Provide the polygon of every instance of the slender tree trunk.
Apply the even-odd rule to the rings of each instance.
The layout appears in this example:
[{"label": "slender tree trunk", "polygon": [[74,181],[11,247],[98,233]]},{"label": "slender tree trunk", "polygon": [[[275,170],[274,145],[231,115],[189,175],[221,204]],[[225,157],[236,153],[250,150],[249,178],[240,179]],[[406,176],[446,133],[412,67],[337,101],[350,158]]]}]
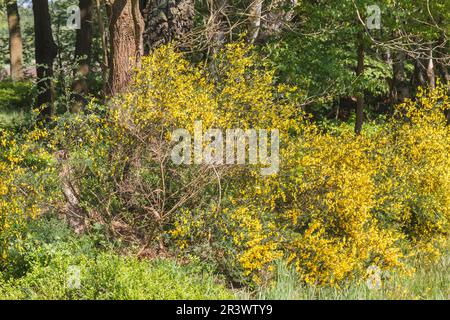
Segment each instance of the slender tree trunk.
[{"label": "slender tree trunk", "polygon": [[450,45],[448,41],[446,41],[445,33],[443,32],[442,31],[440,37],[439,42],[441,47],[439,49],[437,53],[438,58],[439,56],[439,60],[437,63],[438,66],[441,74],[443,78],[447,83],[448,86],[450,91],[450,74],[449,70],[450,58],[449,54],[450,52]]},{"label": "slender tree trunk", "polygon": [[420,58],[415,58],[414,61],[414,70],[412,76],[411,84],[414,88],[415,89],[420,86],[424,87],[425,85],[426,87],[426,81],[424,75],[425,72],[423,64]]},{"label": "slender tree trunk", "polygon": [[408,98],[410,96],[407,84],[405,82],[405,66],[406,54],[402,51],[397,51],[393,56],[393,61],[392,66],[393,76],[391,85],[391,89],[390,98],[391,102],[395,104],[401,102],[404,98]]},{"label": "slender tree trunk", "polygon": [[109,86],[107,91],[111,96],[125,91],[131,79],[133,69],[139,67],[141,58],[143,54],[143,45],[142,36],[144,28],[144,22],[139,7],[139,0],[115,0],[110,6],[109,10],[110,16],[109,22],[110,46],[111,50],[109,60],[110,75],[109,76]]},{"label": "slender tree trunk", "polygon": [[258,38],[259,32],[260,32],[261,22],[261,17],[263,0],[251,0],[252,2],[250,8],[249,26],[248,35],[248,40],[250,43],[254,43]]},{"label": "slender tree trunk", "polygon": [[10,61],[10,71],[12,80],[15,81],[21,80],[23,77],[23,45],[21,33],[20,17],[16,0],[7,2],[7,15],[8,19],[9,39]]},{"label": "slender tree trunk", "polygon": [[[363,34],[361,30],[358,35],[357,52],[357,58],[358,58],[356,71],[356,75],[358,78],[362,78],[364,74],[365,51],[364,44]],[[363,123],[364,111],[364,93],[362,87],[357,95],[356,111],[355,133],[359,135],[361,132]]]},{"label": "slender tree trunk", "polygon": [[85,105],[85,97],[89,92],[86,78],[90,70],[90,64],[92,40],[92,0],[80,0],[79,2],[81,26],[76,32],[75,51],[75,59],[78,66],[75,76],[74,82],[72,83],[73,99],[72,111],[78,111]]},{"label": "slender tree trunk", "polygon": [[44,118],[47,118],[51,116],[53,111],[52,103],[53,99],[52,76],[53,78],[53,62],[57,53],[57,47],[54,41],[52,33],[48,2],[47,0],[32,0],[33,7],[35,38],[35,55],[37,67],[38,94],[37,103],[38,106],[44,106],[40,115]]},{"label": "slender tree trunk", "polygon": [[427,73],[428,85],[430,89],[434,89],[435,87],[435,80],[436,82],[435,75],[435,70],[433,58],[433,51],[432,46],[431,44],[429,51],[429,55],[427,58],[428,61],[427,66]]},{"label": "slender tree trunk", "polygon": [[96,0],[96,7],[97,15],[99,30],[101,36],[102,50],[102,60],[101,64],[102,74],[102,81],[104,85],[103,92],[107,91],[105,89],[107,85],[108,77],[108,51],[107,36],[105,30],[104,24],[103,17],[101,10],[100,0]]},{"label": "slender tree trunk", "polygon": [[91,54],[92,36],[92,0],[80,0],[79,2],[81,25],[79,30],[78,28],[76,32],[75,51],[75,60],[76,58],[80,69],[83,69],[83,73],[87,74],[89,70]]}]

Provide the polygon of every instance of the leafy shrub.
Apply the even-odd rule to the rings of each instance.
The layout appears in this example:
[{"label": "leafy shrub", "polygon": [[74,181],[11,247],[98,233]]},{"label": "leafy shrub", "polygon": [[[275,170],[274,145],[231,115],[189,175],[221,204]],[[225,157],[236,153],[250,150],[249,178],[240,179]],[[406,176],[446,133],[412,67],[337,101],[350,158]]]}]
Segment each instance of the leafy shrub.
[{"label": "leafy shrub", "polygon": [[87,114],[65,115],[59,118],[53,131],[56,142],[66,154],[71,171],[71,185],[76,187],[80,206],[86,212],[97,212],[101,223],[107,224],[115,235],[119,234],[148,243],[156,239],[164,247],[164,233],[176,212],[187,210],[209,210],[217,198],[216,191],[217,178],[232,170],[223,166],[199,165],[176,165],[171,160],[170,154],[174,143],[170,140],[172,131],[182,128],[193,134],[195,120],[201,120],[204,128],[254,127],[269,128],[287,128],[294,125],[295,108],[284,101],[283,96],[290,94],[291,89],[283,87],[273,87],[273,72],[261,65],[256,64],[254,54],[242,44],[235,44],[227,48],[221,55],[215,73],[210,73],[190,64],[170,47],[163,47],[143,59],[141,69],[136,71],[131,90],[111,101],[110,109],[102,110],[92,103],[87,110]]},{"label": "leafy shrub", "polygon": [[36,93],[34,85],[31,81],[22,81],[18,82],[6,81],[0,81],[0,125],[4,126],[18,123],[22,120],[29,118],[29,114],[34,104],[34,100]]},{"label": "leafy shrub", "polygon": [[43,204],[50,200],[55,190],[54,169],[52,165],[53,156],[42,144],[42,140],[48,137],[48,131],[44,129],[37,129],[26,133],[22,136],[14,136],[13,132],[0,130],[0,244],[0,270],[7,262],[7,257],[11,240],[20,236],[25,222],[29,219],[33,219],[40,215],[44,208]]},{"label": "leafy shrub", "polygon": [[[271,279],[276,261],[284,259],[293,265],[302,281],[314,285],[341,285],[367,276],[367,268],[379,268],[384,271],[397,269],[408,274],[413,271],[406,262],[410,255],[427,255],[438,258],[448,239],[449,221],[449,129],[443,114],[450,106],[443,86],[429,92],[421,91],[415,101],[405,101],[384,127],[375,127],[358,137],[345,126],[326,132],[317,126],[293,104],[296,88],[275,84],[274,72],[249,48],[241,44],[232,44],[218,54],[212,69],[192,65],[170,47],[161,47],[143,60],[142,69],[136,71],[131,90],[110,101],[108,107],[97,106],[93,101],[83,113],[66,114],[54,119],[52,130],[44,133],[38,128],[21,136],[16,147],[6,139],[3,145],[10,145],[3,154],[3,162],[27,173],[45,196],[69,218],[75,211],[87,227],[101,225],[114,237],[137,243],[156,252],[170,249],[184,257],[195,257],[212,263],[230,279],[242,283],[263,284]],[[237,166],[215,165],[176,165],[169,159],[174,143],[170,140],[172,131],[182,128],[192,133],[195,120],[201,120],[205,128],[279,129],[280,135],[280,172],[262,177],[259,165]],[[63,201],[54,185],[38,177],[55,177],[56,170],[65,196]],[[4,195],[8,206],[22,195],[8,190]],[[33,194],[25,199],[35,206],[42,200]],[[120,268],[121,262],[107,258]],[[30,213],[21,208],[24,217]],[[12,177],[24,177],[20,172]]]},{"label": "leafy shrub", "polygon": [[34,84],[30,81],[21,81],[17,82],[7,81],[0,81],[0,111],[9,110],[26,109],[30,110],[33,105],[35,93]]},{"label": "leafy shrub", "polygon": [[395,118],[380,135],[378,139],[379,151],[383,158],[384,167],[379,171],[379,181],[378,196],[380,204],[377,208],[382,214],[383,221],[395,226],[416,245],[432,255],[439,256],[439,247],[447,241],[450,225],[450,195],[448,191],[450,187],[450,128],[445,117],[445,113],[450,107],[450,103],[445,86],[439,85],[435,90],[428,92],[419,88],[416,100],[408,100],[398,106],[396,110]]},{"label": "leafy shrub", "polygon": [[295,265],[302,281],[318,285],[337,285],[353,279],[364,279],[368,267],[375,265],[383,270],[397,269],[409,275],[413,270],[405,262],[407,256],[433,253],[435,260],[445,248],[449,227],[448,188],[449,162],[449,128],[445,121],[444,112],[449,106],[444,87],[440,86],[436,90],[419,94],[416,101],[409,101],[397,107],[396,115],[386,127],[357,137],[346,127],[334,132],[323,132],[312,124],[299,120],[298,135],[290,137],[281,150],[282,157],[280,175],[267,177],[241,172],[242,179],[233,180],[233,188],[228,194],[229,200],[218,213],[200,212],[200,216],[180,217],[173,234],[183,248],[207,239],[218,260],[234,270],[239,270],[238,277],[242,281],[248,276],[260,283],[272,268],[274,263],[281,255]]}]

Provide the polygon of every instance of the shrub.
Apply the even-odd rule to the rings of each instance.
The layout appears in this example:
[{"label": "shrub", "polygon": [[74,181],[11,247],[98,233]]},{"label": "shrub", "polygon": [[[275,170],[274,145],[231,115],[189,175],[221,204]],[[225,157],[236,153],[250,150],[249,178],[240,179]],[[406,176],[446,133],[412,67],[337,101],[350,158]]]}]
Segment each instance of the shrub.
[{"label": "shrub", "polygon": [[[72,221],[75,228],[103,226],[112,236],[134,242],[154,252],[172,250],[184,258],[193,256],[212,263],[232,280],[242,283],[263,284],[271,279],[276,261],[283,258],[293,265],[302,281],[314,285],[341,285],[367,276],[367,269],[413,271],[405,261],[412,255],[428,255],[436,260],[447,243],[449,224],[449,129],[443,114],[450,106],[443,86],[431,91],[421,91],[416,100],[401,104],[386,126],[373,128],[356,137],[347,125],[326,132],[318,127],[292,103],[297,88],[274,84],[274,73],[244,44],[231,44],[217,55],[214,66],[209,69],[190,64],[171,47],[161,47],[143,60],[142,69],[136,71],[131,90],[111,100],[106,108],[91,102],[84,113],[66,114],[54,119],[52,131],[33,130],[13,139],[10,133],[3,133],[6,149],[0,158],[5,168],[12,165],[13,171],[2,170],[7,188],[0,189],[6,206],[20,202],[19,216],[33,216],[24,204],[40,208],[43,195]],[[205,164],[176,165],[169,159],[172,149],[171,132],[182,127],[192,134],[195,120],[201,120],[205,128],[279,129],[280,135],[280,172],[262,177],[259,165],[235,166]],[[29,192],[26,196],[9,186],[21,179],[40,188],[39,196]],[[60,197],[54,178],[58,178],[65,198]],[[8,229],[12,223],[6,222],[2,228]],[[12,212],[5,209],[4,218]],[[13,236],[3,232],[8,240]]]},{"label": "shrub", "polygon": [[17,82],[7,81],[0,81],[0,111],[8,110],[12,110],[23,109],[31,110],[33,103],[35,92],[32,81],[21,81]]},{"label": "shrub", "polygon": [[34,104],[34,100],[36,93],[34,85],[31,81],[22,81],[18,82],[6,81],[0,81],[0,125],[4,126],[7,125],[9,126],[19,122],[27,118]]},{"label": "shrub", "polygon": [[207,242],[220,263],[236,271],[231,275],[241,281],[252,279],[258,283],[263,280],[281,255],[294,264],[302,282],[318,285],[340,285],[353,279],[364,279],[367,268],[376,266],[384,270],[398,270],[407,274],[413,271],[406,262],[407,256],[432,253],[437,259],[447,243],[449,216],[448,202],[449,148],[449,128],[445,122],[444,111],[449,107],[443,86],[435,90],[419,94],[416,101],[409,101],[397,107],[397,112],[386,127],[356,137],[346,126],[334,132],[325,132],[304,120],[298,119],[297,135],[287,136],[281,150],[282,157],[280,174],[263,178],[250,171],[240,171],[240,176],[231,180],[227,195],[228,199],[217,212],[196,212],[192,215],[178,217],[173,234],[183,248]]},{"label": "shrub", "polygon": [[60,117],[54,132],[56,142],[67,156],[71,173],[70,182],[76,189],[80,207],[86,212],[97,212],[101,223],[108,225],[114,234],[149,243],[159,239],[160,247],[164,246],[164,234],[176,213],[185,210],[209,210],[217,197],[217,179],[230,171],[229,167],[214,165],[176,165],[171,160],[170,154],[174,145],[170,138],[173,131],[181,128],[193,133],[195,120],[201,120],[204,128],[280,128],[287,132],[287,128],[294,125],[295,108],[283,101],[283,96],[289,94],[290,89],[282,87],[273,87],[273,73],[262,65],[257,65],[255,55],[242,44],[235,44],[228,47],[221,55],[215,73],[210,73],[190,64],[170,47],[163,47],[143,59],[141,69],[136,71],[133,84],[129,92],[119,96],[110,102],[110,108],[102,111],[93,103],[87,108],[87,113]]},{"label": "shrub", "polygon": [[395,115],[395,119],[390,122],[378,138],[379,152],[383,159],[384,166],[379,170],[377,179],[378,185],[377,189],[379,204],[376,210],[385,224],[394,226],[406,236],[415,247],[411,252],[427,252],[438,259],[440,249],[448,239],[450,218],[450,153],[450,128],[447,124],[445,113],[450,107],[450,102],[446,94],[447,90],[444,85],[438,85],[435,90],[429,91],[419,89],[416,100],[408,100],[398,106]]},{"label": "shrub", "polygon": [[42,142],[48,135],[48,131],[44,129],[36,129],[16,137],[12,132],[0,130],[0,244],[0,271],[7,262],[9,248],[13,239],[21,236],[24,225],[27,220],[37,218],[45,208],[44,204],[50,200],[55,189],[54,171],[52,166],[53,158],[46,148],[42,147]]}]

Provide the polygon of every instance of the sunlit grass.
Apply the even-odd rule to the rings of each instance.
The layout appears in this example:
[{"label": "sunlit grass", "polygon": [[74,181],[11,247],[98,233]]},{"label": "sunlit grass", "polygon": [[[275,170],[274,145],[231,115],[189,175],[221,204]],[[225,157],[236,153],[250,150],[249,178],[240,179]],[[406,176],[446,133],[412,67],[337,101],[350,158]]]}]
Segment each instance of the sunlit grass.
[{"label": "sunlit grass", "polygon": [[383,300],[387,299],[391,300],[408,299],[446,300],[450,299],[450,256],[448,253],[436,263],[424,266],[421,261],[415,261],[413,266],[416,270],[412,276],[396,274],[391,274],[383,276],[382,285],[381,289],[370,289],[364,281],[349,283],[340,287],[324,287],[301,284],[295,271],[291,269],[283,262],[277,263],[276,278],[273,284],[266,287],[260,287],[254,292],[246,291],[242,291],[237,294],[242,298],[269,300],[273,299],[288,300],[361,300],[372,299]]}]

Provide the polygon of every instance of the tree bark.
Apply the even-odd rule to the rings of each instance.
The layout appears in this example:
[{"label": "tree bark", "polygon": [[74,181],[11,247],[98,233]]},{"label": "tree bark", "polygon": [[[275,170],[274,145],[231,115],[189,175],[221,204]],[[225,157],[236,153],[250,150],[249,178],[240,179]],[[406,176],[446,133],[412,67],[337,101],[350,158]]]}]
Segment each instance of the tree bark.
[{"label": "tree bark", "polygon": [[[358,58],[356,71],[356,75],[358,78],[362,78],[364,74],[364,70],[365,52],[363,34],[361,30],[358,35],[357,50],[357,58]],[[363,123],[364,111],[364,93],[362,87],[357,95],[356,111],[355,133],[359,135],[361,132]]]},{"label": "tree bark", "polygon": [[409,89],[407,84],[405,81],[405,65],[406,55],[403,51],[399,51],[394,53],[393,57],[392,68],[393,76],[391,84],[390,97],[391,103],[396,104],[400,102],[404,99],[410,97]]},{"label": "tree bark", "polygon": [[427,59],[428,63],[427,64],[427,75],[428,85],[430,89],[434,89],[435,87],[435,80],[436,82],[435,75],[435,69],[433,57],[433,52],[432,45],[430,45],[430,47]]},{"label": "tree bark", "polygon": [[415,58],[414,61],[414,71],[412,75],[411,84],[414,88],[415,89],[420,86],[425,87],[427,82],[426,81],[425,76],[424,78],[425,69],[422,62],[420,58]]},{"label": "tree bark", "polygon": [[73,177],[73,171],[70,165],[69,161],[69,157],[66,151],[60,150],[55,155],[58,162],[60,166],[59,176],[61,183],[61,188],[66,200],[65,217],[67,222],[73,229],[75,233],[80,234],[84,232],[86,228],[86,212],[82,208],[80,204],[78,188],[76,186]]},{"label": "tree bark", "polygon": [[108,51],[107,36],[105,30],[103,16],[101,10],[100,0],[96,0],[96,9],[98,22],[99,30],[101,36],[102,50],[102,60],[101,64],[102,74],[102,81],[104,86],[103,88],[103,92],[106,92],[105,87],[106,89],[108,78]]},{"label": "tree bark", "polygon": [[153,49],[161,45],[169,43],[176,40],[182,40],[189,34],[193,27],[194,9],[194,0],[154,0],[148,2],[144,11],[145,27],[144,39],[145,47],[145,53],[149,53]]},{"label": "tree bark", "polygon": [[263,0],[252,0],[252,2],[250,8],[249,26],[248,35],[248,40],[250,43],[254,43],[258,38],[259,32],[260,32],[261,22],[261,17]]},{"label": "tree bark", "polygon": [[108,9],[109,15],[110,50],[109,65],[110,71],[107,91],[110,96],[126,91],[132,76],[133,69],[140,66],[141,58],[143,54],[143,42],[142,37],[144,29],[144,22],[140,10],[138,0],[115,0]]},{"label": "tree bark", "polygon": [[88,76],[90,69],[91,50],[92,42],[92,0],[80,0],[79,2],[81,26],[76,32],[75,51],[75,59],[78,66],[72,85],[73,96],[72,97],[73,102],[72,111],[78,111],[83,107],[86,102],[85,97],[89,92],[86,77]]},{"label": "tree bark", "polygon": [[13,81],[17,81],[23,79],[23,43],[21,34],[20,17],[16,0],[7,2],[7,14],[8,20],[9,38],[10,60],[10,69],[11,77]]},{"label": "tree bark", "polygon": [[57,47],[54,41],[52,33],[48,2],[47,0],[32,0],[34,19],[35,41],[35,55],[37,67],[37,83],[38,91],[37,104],[39,107],[44,106],[41,112],[41,117],[46,118],[51,116],[53,112],[52,101],[53,103],[53,90],[52,86],[53,68],[53,62],[57,53]]}]

